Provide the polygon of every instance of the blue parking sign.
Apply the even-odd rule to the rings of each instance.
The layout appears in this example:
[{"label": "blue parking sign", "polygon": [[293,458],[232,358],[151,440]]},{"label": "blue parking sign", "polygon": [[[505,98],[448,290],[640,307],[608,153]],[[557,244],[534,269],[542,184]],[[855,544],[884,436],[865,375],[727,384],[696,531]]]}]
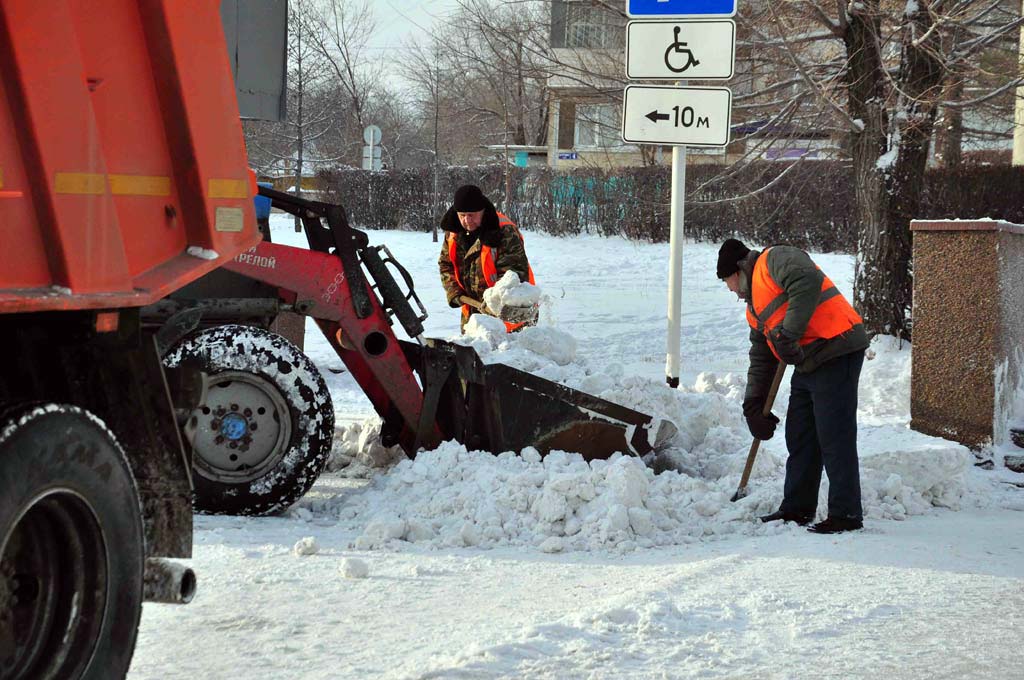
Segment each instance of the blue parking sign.
[{"label": "blue parking sign", "polygon": [[627,14],[631,17],[731,17],[736,14],[736,0],[627,0]]}]

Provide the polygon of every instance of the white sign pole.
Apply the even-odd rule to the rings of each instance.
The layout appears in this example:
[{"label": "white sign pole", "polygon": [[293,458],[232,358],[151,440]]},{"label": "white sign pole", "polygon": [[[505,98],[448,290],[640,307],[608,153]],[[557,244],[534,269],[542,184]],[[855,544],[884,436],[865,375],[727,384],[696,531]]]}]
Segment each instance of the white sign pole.
[{"label": "white sign pole", "polygon": [[[627,85],[623,94],[623,117],[622,138],[626,143],[672,145],[672,180],[671,184],[669,281],[667,303],[666,383],[674,389],[679,387],[680,369],[685,182],[687,146],[724,147],[728,146],[731,123],[731,92],[728,88],[686,87],[682,80],[675,86]],[[735,23],[731,20],[705,21],[708,16],[732,17],[736,11],[736,0],[708,0],[697,6],[689,0],[627,0],[627,16],[655,18],[663,21],[632,21],[627,24],[626,73],[629,79],[673,80],[677,78],[710,79],[728,79],[733,76],[735,64]]]},{"label": "white sign pole", "polygon": [[666,382],[672,389],[679,387],[681,336],[682,287],[682,253],[684,233],[684,218],[686,159],[686,145],[676,145],[672,151],[672,176],[670,206],[670,243],[669,276],[667,319],[668,323],[667,334]]}]

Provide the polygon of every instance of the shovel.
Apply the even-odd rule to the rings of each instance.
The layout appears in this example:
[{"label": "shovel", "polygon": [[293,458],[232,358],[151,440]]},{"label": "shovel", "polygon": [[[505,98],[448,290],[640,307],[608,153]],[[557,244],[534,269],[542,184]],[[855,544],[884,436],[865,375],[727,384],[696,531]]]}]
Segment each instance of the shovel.
[{"label": "shovel", "polygon": [[[761,440],[754,438],[749,451],[745,466],[737,491],[731,499],[731,502],[735,502],[747,495],[747,485],[758,450]],[[786,369],[786,364],[780,361],[777,368],[771,387],[763,408],[762,414],[766,417],[770,413],[784,374]]]},{"label": "shovel", "polygon": [[[537,319],[537,307],[533,305],[527,306],[520,306],[504,305],[498,317],[507,323],[534,323]],[[459,301],[485,314],[491,314],[484,303],[468,296],[460,296]]]}]

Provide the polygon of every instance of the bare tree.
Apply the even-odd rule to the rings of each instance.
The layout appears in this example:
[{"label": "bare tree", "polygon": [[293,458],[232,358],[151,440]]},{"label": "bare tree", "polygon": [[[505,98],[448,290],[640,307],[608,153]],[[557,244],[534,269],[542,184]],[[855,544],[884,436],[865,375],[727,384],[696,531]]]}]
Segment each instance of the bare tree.
[{"label": "bare tree", "polygon": [[[955,150],[940,150],[948,160],[949,154],[959,156],[960,112],[990,103],[1020,82],[1015,69],[993,75],[978,66],[991,51],[1005,48],[1006,40],[1015,35],[1021,21],[1003,11],[1001,0],[858,0],[833,4],[824,0],[766,1],[743,18],[747,44],[758,52],[754,61],[769,67],[769,90],[787,82],[785,71],[800,77],[793,85],[791,101],[802,116],[815,116],[836,131],[852,161],[859,233],[854,298],[869,331],[911,338],[910,308],[912,285],[911,247],[909,221],[918,214],[938,110],[944,107],[953,134],[946,138]],[[753,89],[750,99],[763,106],[765,93]]]},{"label": "bare tree", "polygon": [[362,143],[362,130],[370,123],[369,116],[371,101],[377,92],[384,63],[370,56],[369,44],[377,29],[377,22],[368,0],[313,0],[316,9],[311,18],[319,29],[310,34],[314,46],[333,77],[334,86],[338,91],[337,112],[338,116],[337,143],[347,146],[350,161],[358,158]]},{"label": "bare tree", "polygon": [[[729,84],[734,93],[732,156],[740,159],[689,192],[700,193],[718,181],[740,177],[749,160],[807,152],[808,137],[816,139],[814,151],[852,160],[858,221],[860,226],[854,299],[870,331],[910,337],[911,276],[909,220],[917,215],[939,108],[945,113],[936,155],[940,162],[957,163],[965,135],[1006,135],[1012,115],[1012,89],[1020,82],[1016,60],[1016,36],[1021,20],[1013,0],[762,0],[740,6],[737,75]],[[621,67],[621,51],[586,49],[578,56],[567,50],[556,50],[551,67],[563,80],[574,79],[581,93],[589,87],[597,98],[607,97]],[[968,117],[977,122],[983,114],[1006,122],[1002,131],[972,129],[963,123]],[[605,9],[610,22],[622,13],[621,6],[594,0],[589,5]],[[749,194],[764,188],[750,186]]]},{"label": "bare tree", "polygon": [[474,162],[485,157],[482,147],[488,145],[540,145],[545,141],[547,116],[545,54],[535,46],[547,35],[547,4],[536,0],[464,0],[445,23],[434,29],[432,36],[411,40],[406,47],[406,64],[416,91],[421,113],[421,129],[431,138],[436,122],[437,136],[436,156],[430,139],[423,155],[448,158],[449,162]]},{"label": "bare tree", "polygon": [[321,157],[323,149],[320,143],[335,124],[335,108],[329,88],[327,65],[317,48],[316,32],[318,28],[308,0],[294,0],[289,16],[287,55],[288,62],[287,91],[287,118],[280,123],[252,122],[245,125],[250,158],[261,173],[290,174],[294,176],[293,191],[298,197],[303,192],[302,179],[308,164],[326,162],[333,159]]}]

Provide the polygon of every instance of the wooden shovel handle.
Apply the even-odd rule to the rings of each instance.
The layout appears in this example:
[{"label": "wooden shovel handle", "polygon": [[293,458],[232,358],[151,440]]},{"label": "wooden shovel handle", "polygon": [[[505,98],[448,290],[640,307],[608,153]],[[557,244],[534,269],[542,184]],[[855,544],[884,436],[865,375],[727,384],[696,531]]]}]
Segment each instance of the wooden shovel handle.
[{"label": "wooden shovel handle", "polygon": [[466,296],[460,296],[459,301],[474,308],[478,310],[482,310],[484,306],[482,302],[470,297]]},{"label": "wooden shovel handle", "polygon": [[[762,415],[766,417],[770,413],[786,369],[786,364],[780,361],[773,379],[769,392],[762,410]],[[752,442],[737,493],[745,488],[748,482],[761,440],[754,438]]]}]

